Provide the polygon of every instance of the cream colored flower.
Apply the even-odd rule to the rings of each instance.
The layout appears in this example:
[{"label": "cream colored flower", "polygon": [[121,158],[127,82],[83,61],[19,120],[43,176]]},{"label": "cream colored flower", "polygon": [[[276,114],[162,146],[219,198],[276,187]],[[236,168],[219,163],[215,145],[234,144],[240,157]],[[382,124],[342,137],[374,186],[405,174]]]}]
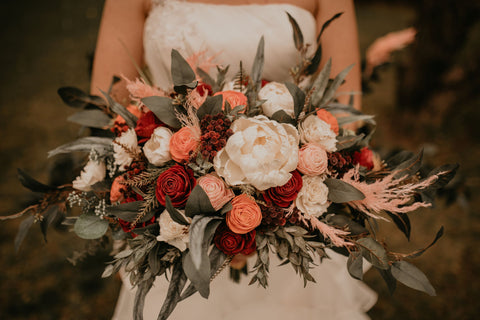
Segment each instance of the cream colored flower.
[{"label": "cream colored flower", "polygon": [[276,112],[282,110],[292,117],[294,117],[294,102],[293,98],[288,89],[284,84],[276,82],[269,82],[260,90],[258,94],[258,98],[262,100],[266,100],[266,102],[262,104],[262,109],[264,114],[270,117]]},{"label": "cream colored flower", "polygon": [[326,151],[331,152],[336,151],[336,134],[331,130],[331,126],[327,123],[319,118],[315,115],[309,115],[299,126],[300,141],[305,144],[308,143],[315,143],[320,145],[324,147]]},{"label": "cream colored flower", "polygon": [[[134,129],[129,129],[120,136],[115,139],[113,144],[115,164],[118,165],[120,170],[124,170],[132,163],[133,159],[132,154],[136,154],[140,153],[141,149],[138,145],[136,133],[135,133]],[[124,149],[127,147],[128,151]]]},{"label": "cream colored flower", "polygon": [[302,147],[299,151],[299,159],[297,169],[302,173],[306,175],[311,176],[320,175],[326,172],[328,168],[328,158],[327,153],[322,146],[312,143],[308,143]]},{"label": "cream colored flower", "polygon": [[154,131],[151,137],[145,144],[143,148],[144,153],[149,162],[156,166],[162,166],[171,159],[169,146],[170,140],[173,134],[171,130],[165,127],[157,127]]},{"label": "cream colored flower", "polygon": [[104,180],[106,175],[106,167],[104,161],[99,161],[89,160],[84,168],[81,173],[72,184],[75,189],[83,191],[88,191],[92,190],[91,186],[92,186],[96,183],[100,182]]},{"label": "cream colored flower", "polygon": [[297,207],[302,213],[316,217],[318,217],[325,213],[330,204],[328,200],[328,187],[323,183],[324,179],[319,176],[302,176],[303,184],[302,188],[298,194],[297,198],[295,203]]},{"label": "cream colored flower", "polygon": [[297,131],[292,125],[279,123],[264,116],[258,116],[251,118],[241,118],[233,122],[231,128],[234,133],[227,141],[226,146],[214,157],[214,167],[217,173],[230,185],[250,184],[259,190],[265,190],[269,188],[284,185],[291,177],[290,172],[296,169],[298,158],[298,144],[299,140]]},{"label": "cream colored flower", "polygon": [[[177,247],[181,251],[185,251],[187,247],[189,240],[189,226],[179,224],[174,221],[173,220],[167,210],[164,210],[162,214],[159,216],[158,221],[160,228],[160,233],[158,237],[157,235],[157,240],[166,242],[171,245]],[[179,211],[183,214],[183,210]],[[186,219],[190,221],[190,218],[186,218]]]}]

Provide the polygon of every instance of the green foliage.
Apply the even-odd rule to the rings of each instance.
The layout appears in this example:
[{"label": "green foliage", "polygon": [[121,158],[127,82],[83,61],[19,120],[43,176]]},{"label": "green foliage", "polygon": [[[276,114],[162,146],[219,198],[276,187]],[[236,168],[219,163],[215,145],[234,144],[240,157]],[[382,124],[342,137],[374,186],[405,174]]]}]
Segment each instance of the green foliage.
[{"label": "green foliage", "polygon": [[345,203],[350,201],[361,200],[365,198],[365,195],[360,191],[351,185],[339,179],[327,178],[324,182],[327,186],[329,190],[328,196],[328,200],[329,200],[335,203]]},{"label": "green foliage", "polygon": [[176,49],[172,49],[171,56],[171,73],[174,85],[174,89],[177,93],[185,95],[188,89],[194,89],[197,85],[196,77],[195,73],[192,69],[188,63],[181,55]]},{"label": "green foliage", "polygon": [[222,112],[223,95],[218,95],[217,96],[209,97],[204,102],[197,111],[197,115],[199,119],[202,119],[205,115],[209,114],[210,115],[215,115],[221,112]]},{"label": "green foliage", "polygon": [[121,116],[125,121],[129,128],[135,128],[137,120],[138,120],[136,116],[134,115],[129,111],[124,106],[113,100],[113,98],[107,93],[101,90],[100,90],[105,97],[107,101],[109,106],[113,112]]},{"label": "green foliage", "polygon": [[165,97],[152,96],[148,97],[142,99],[142,103],[144,103],[155,115],[161,121],[171,127],[176,129],[181,127],[181,124],[176,115],[176,114],[172,99]]},{"label": "green foliage", "polygon": [[85,213],[80,215],[75,223],[74,228],[75,233],[82,239],[97,239],[101,237],[105,234],[108,229],[109,225],[107,221],[102,219],[94,214],[89,213]]},{"label": "green foliage", "polygon": [[386,270],[389,269],[389,261],[386,250],[382,245],[372,238],[367,237],[360,239],[356,242],[360,249],[364,258],[368,261],[374,266],[380,269]]},{"label": "green foliage", "polygon": [[413,265],[405,261],[398,261],[394,262],[391,268],[391,272],[394,278],[407,286],[412,288],[426,293],[431,296],[435,296],[436,294],[435,290],[423,272]]},{"label": "green foliage", "polygon": [[112,142],[111,138],[88,136],[90,137],[84,137],[60,146],[48,152],[48,156],[49,158],[59,154],[65,153],[78,152],[90,152],[93,148],[100,156],[104,156],[108,153],[113,152]]},{"label": "green foliage", "polygon": [[87,110],[84,110],[76,113],[67,118],[68,121],[79,124],[83,126],[102,129],[108,128],[112,121],[112,119],[106,114],[100,110],[96,109],[91,109]]},{"label": "green foliage", "polygon": [[207,214],[211,214],[216,212],[212,205],[208,196],[200,185],[196,185],[192,191],[186,203],[185,210],[185,215],[188,217],[193,217],[196,215]]}]

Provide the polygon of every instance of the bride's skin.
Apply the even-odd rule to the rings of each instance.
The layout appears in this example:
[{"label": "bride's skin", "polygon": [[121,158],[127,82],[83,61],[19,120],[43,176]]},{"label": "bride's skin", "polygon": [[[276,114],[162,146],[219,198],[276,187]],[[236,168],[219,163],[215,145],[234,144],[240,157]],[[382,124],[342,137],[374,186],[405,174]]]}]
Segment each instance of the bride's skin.
[{"label": "bride's skin", "polygon": [[[91,84],[91,93],[100,94],[99,88],[103,90],[109,87],[113,75],[123,74],[126,78],[133,79],[138,76],[137,72],[127,52],[131,54],[138,65],[144,65],[143,56],[143,33],[144,23],[151,6],[151,0],[106,0],[98,37]],[[325,21],[332,17],[335,13],[344,12],[341,18],[332,23],[322,37],[323,60],[322,65],[329,57],[333,57],[332,74],[336,74],[351,64],[356,64],[347,77],[346,82],[341,88],[342,91],[352,91],[359,92],[361,88],[360,73],[360,62],[358,44],[357,28],[353,0],[297,0],[293,1],[283,0],[232,0],[228,1],[216,0],[187,0],[191,2],[238,5],[251,4],[288,3],[304,8],[311,12],[317,20],[317,33]],[[113,89],[113,97],[122,104],[128,104],[128,94],[122,79]],[[358,94],[355,99],[355,107],[360,109],[361,99]]]}]

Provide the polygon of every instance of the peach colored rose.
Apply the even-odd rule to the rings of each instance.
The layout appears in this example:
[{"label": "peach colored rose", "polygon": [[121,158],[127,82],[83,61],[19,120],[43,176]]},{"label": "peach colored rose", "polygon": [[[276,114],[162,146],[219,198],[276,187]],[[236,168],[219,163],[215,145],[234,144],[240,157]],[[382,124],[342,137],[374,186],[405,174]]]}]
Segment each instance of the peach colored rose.
[{"label": "peach colored rose", "polygon": [[223,100],[222,109],[224,109],[225,103],[225,101],[227,101],[232,109],[236,107],[237,106],[242,105],[246,106],[248,102],[247,97],[242,93],[237,91],[229,90],[227,91],[223,91],[215,93],[214,96],[221,95],[223,96]]},{"label": "peach colored rose", "polygon": [[212,174],[208,174],[197,179],[197,184],[199,184],[206,193],[209,198],[212,205],[215,210],[219,210],[229,201],[235,196],[232,190],[228,188],[223,180]]},{"label": "peach colored rose", "polygon": [[262,218],[262,214],[260,208],[255,201],[251,196],[244,194],[235,197],[232,201],[232,210],[227,213],[226,218],[226,222],[229,228],[234,232],[238,234],[245,234],[255,229],[261,222]]},{"label": "peach colored rose", "polygon": [[196,150],[199,144],[199,137],[192,128],[188,127],[183,127],[178,131],[173,134],[170,140],[170,151],[172,159],[178,162],[183,162],[188,161],[190,157],[192,152]]},{"label": "peach colored rose", "polygon": [[330,125],[331,130],[337,135],[339,134],[339,127],[338,122],[336,117],[331,114],[331,113],[324,109],[319,109],[317,112],[317,114],[318,118],[319,118]]},{"label": "peach colored rose", "polygon": [[126,186],[121,182],[125,181],[123,177],[124,176],[119,176],[114,179],[114,180],[111,187],[110,194],[110,201],[112,204],[117,202],[121,202],[124,201],[124,195],[122,191],[126,191]]},{"label": "peach colored rose", "polygon": [[316,144],[312,143],[308,143],[302,147],[299,151],[299,161],[297,167],[298,170],[302,173],[309,176],[313,176],[322,174],[327,171],[328,163],[328,157],[327,153],[324,148]]}]

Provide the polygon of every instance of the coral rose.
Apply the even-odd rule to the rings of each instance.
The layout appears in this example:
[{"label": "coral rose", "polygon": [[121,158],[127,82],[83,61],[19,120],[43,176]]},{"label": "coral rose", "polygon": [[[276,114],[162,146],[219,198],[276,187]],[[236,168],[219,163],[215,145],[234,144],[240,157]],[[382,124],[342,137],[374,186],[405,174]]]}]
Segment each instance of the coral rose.
[{"label": "coral rose", "polygon": [[238,234],[229,229],[226,224],[222,223],[217,229],[214,236],[214,242],[217,248],[227,255],[235,255],[240,253],[246,255],[253,253],[256,249],[255,237],[257,231],[253,230],[244,234]]},{"label": "coral rose", "polygon": [[241,105],[246,106],[248,102],[248,100],[246,96],[242,93],[237,91],[229,90],[227,91],[223,91],[215,93],[214,96],[221,95],[222,95],[223,99],[222,108],[223,110],[225,106],[225,102],[228,102],[230,106],[232,109],[236,107]]},{"label": "coral rose", "polygon": [[290,206],[292,202],[296,199],[298,193],[302,187],[302,178],[299,172],[296,170],[292,172],[292,177],[285,185],[267,189],[263,195],[264,199],[268,202],[272,202],[277,206],[285,208]]},{"label": "coral rose", "polygon": [[125,180],[122,175],[117,177],[113,180],[112,185],[110,191],[110,201],[112,204],[118,202],[122,202],[125,200],[124,197],[124,193],[127,189],[125,184],[121,183],[125,181]]},{"label": "coral rose", "polygon": [[196,131],[189,127],[182,127],[180,130],[174,133],[170,140],[170,151],[172,159],[179,163],[188,161],[193,152],[196,150],[199,145],[200,141],[200,137],[196,133]]},{"label": "coral rose", "polygon": [[232,190],[226,186],[225,182],[220,178],[212,174],[208,174],[197,179],[197,184],[200,185],[207,195],[213,207],[216,211],[219,210],[229,201],[235,196]]},{"label": "coral rose", "polygon": [[328,156],[326,151],[320,146],[316,144],[312,143],[308,143],[302,147],[299,151],[299,159],[297,169],[302,173],[309,176],[320,175],[326,172],[328,167]]},{"label": "coral rose", "polygon": [[324,109],[319,109],[317,112],[317,117],[330,125],[331,130],[337,135],[339,134],[339,127],[338,122],[336,117],[331,114],[331,113]]},{"label": "coral rose", "polygon": [[231,128],[234,133],[227,141],[226,146],[218,152],[214,159],[214,169],[230,185],[250,184],[259,190],[265,190],[269,188],[284,185],[291,177],[291,171],[296,170],[298,159],[298,133],[293,125],[279,123],[264,116],[258,116],[251,118],[241,118],[234,121]]},{"label": "coral rose", "polygon": [[157,180],[156,193],[157,199],[162,206],[166,206],[166,195],[170,197],[172,205],[177,208],[184,207],[192,190],[196,186],[196,181],[193,175],[193,170],[184,168],[183,166],[177,164],[160,174]]},{"label": "coral rose", "polygon": [[262,218],[262,214],[260,208],[252,197],[245,194],[240,195],[235,197],[232,201],[232,210],[229,211],[226,216],[226,222],[229,228],[234,232],[240,234],[244,234],[249,232],[255,229],[261,222]]}]

